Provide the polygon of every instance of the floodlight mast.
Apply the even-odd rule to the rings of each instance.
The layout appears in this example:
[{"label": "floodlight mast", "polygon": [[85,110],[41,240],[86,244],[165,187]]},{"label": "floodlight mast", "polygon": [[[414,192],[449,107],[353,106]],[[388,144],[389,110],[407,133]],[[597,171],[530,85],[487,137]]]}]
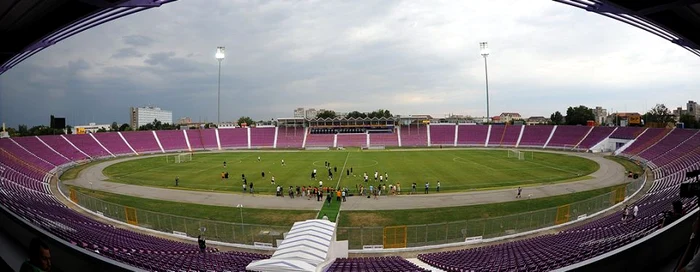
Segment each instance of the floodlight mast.
[{"label": "floodlight mast", "polygon": [[486,105],[487,115],[486,117],[489,122],[491,117],[490,118],[489,99],[489,94],[488,77],[488,73],[487,58],[490,52],[489,48],[488,47],[488,42],[480,42],[480,54],[484,57],[485,72],[486,94]]},{"label": "floodlight mast", "polygon": [[225,47],[221,46],[217,48],[215,56],[215,57],[218,61],[219,65],[218,68],[218,86],[217,105],[217,129],[220,125],[220,89],[221,69],[221,63],[225,58]]}]

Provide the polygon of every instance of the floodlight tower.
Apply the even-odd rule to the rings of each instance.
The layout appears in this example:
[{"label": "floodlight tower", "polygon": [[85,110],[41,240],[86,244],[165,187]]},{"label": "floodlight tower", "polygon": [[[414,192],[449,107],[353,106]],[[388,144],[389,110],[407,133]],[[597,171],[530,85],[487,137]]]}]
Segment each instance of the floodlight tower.
[{"label": "floodlight tower", "polygon": [[220,125],[220,89],[221,69],[221,62],[224,60],[225,56],[225,47],[221,46],[217,48],[215,56],[215,57],[218,61],[219,65],[218,74],[218,86],[217,107],[217,127],[221,126]]},{"label": "floodlight tower", "polygon": [[489,55],[490,51],[488,48],[488,43],[486,42],[480,42],[480,54],[483,56],[484,60],[485,67],[486,97],[487,121],[488,120],[490,120],[489,99],[488,78],[487,57]]}]

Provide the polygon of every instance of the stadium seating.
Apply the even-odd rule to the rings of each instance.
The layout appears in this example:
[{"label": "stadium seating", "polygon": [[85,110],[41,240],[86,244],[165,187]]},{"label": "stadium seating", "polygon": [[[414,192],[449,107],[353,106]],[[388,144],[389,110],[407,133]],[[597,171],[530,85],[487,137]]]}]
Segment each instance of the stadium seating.
[{"label": "stadium seating", "polygon": [[633,143],[621,153],[626,156],[632,156],[637,154],[643,151],[650,146],[661,140],[664,136],[670,132],[670,129],[652,128],[648,128],[641,134],[636,138],[634,143]]},{"label": "stadium seating", "polygon": [[[110,156],[90,135],[65,135],[67,141],[58,136],[39,136],[41,140],[53,148],[55,152],[36,139],[0,139],[0,204],[18,216],[70,243],[132,266],[153,271],[244,271],[247,264],[254,260],[270,258],[266,255],[241,252],[220,252],[210,248],[206,254],[199,254],[196,245],[149,236],[101,223],[72,210],[64,205],[51,193],[48,183],[51,174],[46,173],[65,161],[64,156],[74,161],[87,158],[70,144],[71,143],[92,157]],[[686,212],[698,206],[693,199],[680,199],[677,193],[679,184],[686,180],[685,171],[700,168],[700,134],[698,130],[676,129],[647,129],[624,154],[645,161],[655,175],[651,189],[633,204],[639,207],[638,218],[621,221],[621,210],[566,230],[516,241],[461,250],[420,254],[418,259],[437,268],[449,271],[546,271],[560,268],[595,257],[635,241],[656,230],[661,212],[669,209],[673,201],[682,200]],[[327,271],[426,271],[399,257],[336,259]],[[571,127],[559,126],[557,146],[579,143],[589,127]],[[520,126],[493,126],[491,138],[495,146],[516,141]],[[157,145],[151,131],[127,136],[129,143],[145,151]],[[594,145],[597,139],[606,137],[612,130],[597,127],[581,142],[582,146]],[[334,134],[326,135],[308,135],[312,143],[332,144]],[[423,126],[406,139],[427,142],[427,129]],[[470,132],[474,135],[483,134],[485,126],[461,126],[460,132]],[[545,129],[533,129],[527,137],[535,143],[541,142],[539,134],[547,134]],[[303,140],[303,128],[298,128],[299,135],[283,137],[279,139],[291,139],[290,143],[298,143]],[[211,142],[214,130],[188,131],[188,135],[208,135]],[[480,137],[465,137],[463,143],[469,139],[477,144]],[[635,131],[629,130],[615,136],[634,135]],[[190,137],[191,141],[205,142],[202,137]],[[106,143],[117,138],[100,136]],[[116,150],[118,145],[109,145]]]},{"label": "stadium seating", "polygon": [[78,134],[80,135],[73,134],[68,135],[64,135],[64,137],[79,149],[84,152],[89,156],[93,158],[98,158],[111,156],[109,152],[100,146],[100,144],[94,139],[93,139],[91,135],[85,134]]},{"label": "stadium seating", "polygon": [[378,257],[356,258],[337,258],[326,271],[331,272],[363,272],[367,271],[380,272],[426,272],[431,270],[423,269],[415,265],[400,257],[389,256],[391,257]]},{"label": "stadium seating", "polygon": [[304,135],[304,128],[298,127],[283,127],[278,128],[277,143],[277,148],[301,148],[303,143]]},{"label": "stadium seating", "polygon": [[306,143],[306,147],[332,147],[334,146],[334,142],[335,134],[308,134],[307,136]]},{"label": "stadium seating", "polygon": [[38,137],[19,137],[12,139],[28,151],[45,160],[54,166],[58,166],[63,164],[70,163],[68,159],[58,154],[41,142]]},{"label": "stadium seating", "polygon": [[218,129],[220,143],[222,149],[248,148],[248,132],[247,128],[234,128],[232,129]]},{"label": "stadium seating", "polygon": [[159,131],[155,131],[162,146],[166,150],[179,151],[188,150],[187,142],[183,133],[181,130],[163,130]]},{"label": "stadium seating", "polygon": [[458,135],[457,144],[463,146],[484,146],[487,138],[489,127],[488,125],[458,125]]},{"label": "stadium seating", "polygon": [[404,147],[420,147],[427,146],[427,139],[428,141],[427,132],[427,126],[423,125],[419,125],[403,126],[403,124],[400,128],[401,145]]},{"label": "stadium seating", "polygon": [[444,125],[444,124],[438,125],[430,125],[430,135],[431,145],[437,146],[438,145],[446,145],[453,146],[455,139],[455,125],[453,124]]},{"label": "stadium seating", "polygon": [[126,154],[135,154],[124,141],[121,136],[117,133],[96,133],[92,135],[102,144],[102,145],[113,154],[117,155]]},{"label": "stadium seating", "polygon": [[590,131],[591,127],[585,126],[557,126],[555,131],[550,140],[547,146],[551,148],[558,147],[569,149],[573,149],[586,135]]},{"label": "stadium seating", "polygon": [[10,153],[18,159],[22,160],[28,163],[45,171],[49,171],[56,167],[56,166],[43,159],[42,159],[31,153],[22,147],[18,144],[12,139],[8,139],[8,140],[0,142],[0,148]]},{"label": "stadium seating", "polygon": [[634,139],[645,130],[645,128],[639,127],[618,127],[615,131],[610,137],[610,138],[621,139]]},{"label": "stadium seating", "polygon": [[588,149],[594,146],[598,143],[602,141],[610,135],[615,129],[614,127],[594,127],[592,131],[586,137],[577,147],[579,149]]},{"label": "stadium seating", "polygon": [[519,147],[543,147],[546,142],[549,138],[552,132],[553,126],[525,126],[522,137],[519,144]]},{"label": "stadium seating", "polygon": [[519,137],[522,126],[518,125],[510,126],[512,125],[492,125],[490,137],[488,145],[489,147],[510,146],[515,146]]},{"label": "stadium seating", "polygon": [[40,137],[43,141],[53,149],[72,161],[79,161],[84,160],[89,158],[79,150],[71,145],[66,139],[59,135],[49,135]]},{"label": "stadium seating", "polygon": [[340,147],[346,147],[350,146],[357,147],[366,147],[367,145],[367,134],[337,134],[337,146]]},{"label": "stadium seating", "polygon": [[262,147],[272,148],[274,145],[275,131],[275,127],[266,127],[262,128],[250,128],[251,138],[251,147],[258,148],[264,148]]},{"label": "stadium seating", "polygon": [[370,133],[370,146],[398,146],[398,134],[394,133]]},{"label": "stadium seating", "polygon": [[200,150],[205,149],[210,150],[214,150],[218,149],[218,146],[216,136],[216,129],[195,129],[193,130],[187,130],[188,139],[193,150]]},{"label": "stadium seating", "polygon": [[146,153],[150,153],[161,152],[161,148],[155,138],[152,131],[136,131],[134,132],[121,132],[124,138],[135,151],[141,154]]},{"label": "stadium seating", "polygon": [[665,137],[663,141],[660,141],[641,152],[637,156],[641,157],[645,161],[649,161],[654,160],[655,164],[657,161],[653,159],[655,159],[659,156],[667,152],[672,150],[681,144],[690,139],[698,132],[698,130],[674,129]]}]

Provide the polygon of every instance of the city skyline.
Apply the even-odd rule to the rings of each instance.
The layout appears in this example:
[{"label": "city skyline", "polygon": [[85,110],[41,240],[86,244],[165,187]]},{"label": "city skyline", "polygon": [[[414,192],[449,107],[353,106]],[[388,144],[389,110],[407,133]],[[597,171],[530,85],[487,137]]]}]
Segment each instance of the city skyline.
[{"label": "city skyline", "polygon": [[[291,110],[299,106],[333,109],[337,111],[388,109],[395,114],[428,114],[439,116],[449,113],[483,117],[486,111],[483,60],[479,52],[479,41],[489,41],[489,75],[492,116],[505,112],[518,112],[524,116],[548,116],[555,111],[565,112],[568,106],[601,106],[609,111],[645,112],[658,103],[664,103],[671,110],[695,99],[700,80],[691,72],[700,68],[700,59],[680,47],[641,30],[601,16],[552,2],[539,1],[526,3],[509,1],[416,3],[404,1],[336,3],[292,3],[276,2],[257,4],[220,1],[204,6],[188,1],[179,1],[160,8],[129,16],[84,32],[43,51],[0,76],[0,120],[11,126],[44,124],[50,114],[66,117],[69,124],[129,122],[125,109],[134,104],[156,104],[173,112],[173,118],[189,117],[193,120],[216,121],[217,62],[214,55],[217,46],[227,46],[227,56],[222,65],[221,121],[233,121],[244,115],[259,120],[289,116]],[[675,94],[662,97],[657,94],[669,92]]]}]

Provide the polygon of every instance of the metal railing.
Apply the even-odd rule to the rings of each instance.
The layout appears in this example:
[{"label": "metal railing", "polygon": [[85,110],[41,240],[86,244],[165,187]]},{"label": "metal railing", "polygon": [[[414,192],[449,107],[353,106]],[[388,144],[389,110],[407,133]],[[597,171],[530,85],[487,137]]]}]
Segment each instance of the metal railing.
[{"label": "metal railing", "polygon": [[[59,182],[60,190],[75,203],[87,209],[106,217],[128,224],[159,231],[183,236],[194,237],[204,233],[208,240],[250,245],[276,246],[276,239],[282,239],[284,233],[290,230],[292,226],[278,226],[238,223],[209,220],[154,212],[104,201],[70,188]],[[238,216],[239,210],[234,207],[232,211],[232,216]],[[241,208],[241,217],[245,216],[245,210]]]},{"label": "metal railing", "polygon": [[[551,208],[504,216],[430,224],[414,225],[405,226],[405,247],[414,247],[459,242],[463,242],[469,238],[477,237],[483,239],[519,233],[549,227],[568,222],[587,216],[613,206],[636,192],[643,185],[644,179],[640,178],[604,194],[581,201]],[[283,239],[283,233],[288,232],[292,226],[276,226],[234,223],[179,216],[144,210],[104,201],[67,187],[59,181],[60,190],[74,202],[83,207],[106,217],[126,223],[163,232],[196,237],[206,228],[205,233],[208,239],[225,242],[252,245],[263,243],[267,246],[276,246],[276,239]],[[384,228],[396,226],[374,226],[370,227],[337,227],[337,240],[349,240],[349,249],[360,249],[368,245],[384,245]]]},{"label": "metal railing", "polygon": [[[640,178],[626,185],[622,185],[607,193],[581,201],[546,209],[505,216],[430,224],[414,225],[405,226],[405,247],[414,247],[459,242],[463,242],[469,238],[483,239],[519,233],[549,227],[561,224],[594,214],[618,203],[636,192],[643,185],[644,179]],[[337,227],[337,240],[349,240],[349,249],[361,249],[365,246],[378,245],[384,245],[384,238],[385,228],[394,226],[378,226],[374,227]]]}]

